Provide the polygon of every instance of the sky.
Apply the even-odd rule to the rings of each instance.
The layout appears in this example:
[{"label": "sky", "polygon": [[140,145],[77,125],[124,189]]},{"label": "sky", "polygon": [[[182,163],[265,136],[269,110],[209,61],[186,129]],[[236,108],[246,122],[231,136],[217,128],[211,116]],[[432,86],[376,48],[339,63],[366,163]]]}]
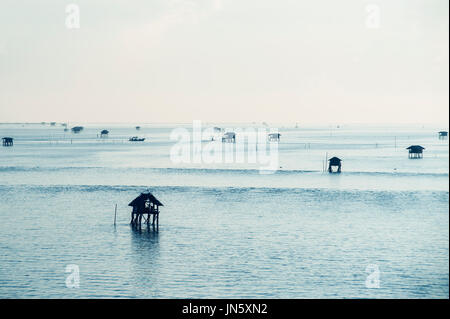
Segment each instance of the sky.
[{"label": "sky", "polygon": [[[449,0],[270,0],[39,0],[1,0],[0,5],[0,122],[178,122],[197,120],[210,122],[382,123],[447,123],[449,114]],[[77,16],[71,4],[75,4],[79,11]]]}]

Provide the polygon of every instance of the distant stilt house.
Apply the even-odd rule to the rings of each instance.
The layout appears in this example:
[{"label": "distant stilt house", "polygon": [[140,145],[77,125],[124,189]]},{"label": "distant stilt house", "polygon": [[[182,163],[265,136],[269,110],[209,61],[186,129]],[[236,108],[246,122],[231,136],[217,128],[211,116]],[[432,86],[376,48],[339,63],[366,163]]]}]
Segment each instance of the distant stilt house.
[{"label": "distant stilt house", "polygon": [[159,207],[164,205],[149,192],[145,193],[142,193],[136,198],[131,202],[127,205],[133,207],[131,214],[131,225],[140,227],[142,223],[142,219],[148,225],[150,225],[150,221],[153,227],[159,228]]},{"label": "distant stilt house", "polygon": [[76,126],[71,128],[72,132],[76,134],[81,132],[84,128],[85,127],[80,126]]},{"label": "distant stilt house", "polygon": [[233,143],[237,142],[236,141],[236,134],[233,132],[228,132],[224,134],[222,138],[222,142]]},{"label": "distant stilt house", "polygon": [[135,128],[136,130],[140,130],[142,128],[140,126],[136,126]]},{"label": "distant stilt house", "polygon": [[448,132],[446,131],[440,131],[439,133],[438,131],[439,137],[439,139],[447,139],[448,137]]},{"label": "distant stilt house", "polygon": [[4,137],[3,136],[2,141],[3,146],[7,147],[9,146],[13,146],[13,138],[9,137]]},{"label": "distant stilt house", "polygon": [[333,167],[337,167],[337,173],[341,173],[341,169],[342,167],[341,162],[343,161],[339,158],[337,157],[333,157],[329,159],[329,164],[328,171],[329,173],[333,173]]},{"label": "distant stilt house", "polygon": [[107,130],[102,130],[100,134],[100,136],[101,138],[108,137],[109,131]]},{"label": "distant stilt house", "polygon": [[419,145],[412,145],[405,149],[409,150],[409,158],[412,159],[418,159],[423,158],[423,151],[425,148]]},{"label": "distant stilt house", "polygon": [[280,138],[281,134],[279,133],[271,133],[269,134],[268,135],[268,140],[270,141],[279,142],[280,140]]}]

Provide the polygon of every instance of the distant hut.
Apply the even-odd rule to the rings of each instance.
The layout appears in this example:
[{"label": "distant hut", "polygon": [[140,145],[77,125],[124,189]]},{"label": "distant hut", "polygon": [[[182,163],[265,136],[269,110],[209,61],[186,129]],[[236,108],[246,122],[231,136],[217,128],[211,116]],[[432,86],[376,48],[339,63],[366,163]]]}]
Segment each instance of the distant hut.
[{"label": "distant hut", "polygon": [[333,167],[337,167],[337,173],[341,173],[341,169],[342,167],[341,162],[343,161],[339,158],[337,157],[333,157],[329,159],[329,164],[328,171],[329,173],[333,173]]},{"label": "distant hut", "polygon": [[85,127],[80,126],[76,126],[71,128],[72,132],[76,134],[81,132],[84,128]]},{"label": "distant hut", "polygon": [[140,130],[142,128],[140,126],[136,126],[135,128],[136,130]]},{"label": "distant hut", "polygon": [[409,158],[412,159],[418,159],[423,158],[423,151],[425,148],[419,145],[412,145],[405,149],[409,150]]},{"label": "distant hut", "polygon": [[280,138],[281,134],[279,133],[271,133],[269,134],[268,135],[268,140],[270,141],[279,142],[280,140]]},{"label": "distant hut", "polygon": [[4,137],[3,136],[2,141],[3,146],[7,147],[9,146],[13,146],[13,138],[11,137]]},{"label": "distant hut", "polygon": [[447,139],[448,135],[448,132],[446,131],[440,131],[439,133],[438,131],[439,137],[439,139]]},{"label": "distant hut", "polygon": [[108,137],[109,131],[105,129],[106,130],[102,130],[100,134],[100,136],[101,138]]},{"label": "distant hut", "polygon": [[222,138],[222,142],[233,143],[235,143],[236,139],[236,134],[233,132],[228,132],[224,134]]},{"label": "distant hut", "polygon": [[142,220],[143,218],[145,223],[150,224],[150,219],[152,218],[151,223],[153,227],[159,228],[159,214],[160,212],[159,207],[164,206],[154,195],[149,192],[145,193],[142,193],[131,202],[127,205],[133,207],[131,214],[131,220],[130,224],[134,226],[141,226]]}]

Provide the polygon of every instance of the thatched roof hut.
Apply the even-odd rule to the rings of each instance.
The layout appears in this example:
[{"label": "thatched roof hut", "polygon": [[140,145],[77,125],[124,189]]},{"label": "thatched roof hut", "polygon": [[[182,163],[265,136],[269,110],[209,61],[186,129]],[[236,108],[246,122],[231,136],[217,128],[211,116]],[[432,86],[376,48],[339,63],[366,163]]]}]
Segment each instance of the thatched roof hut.
[{"label": "thatched roof hut", "polygon": [[101,137],[107,137],[109,133],[109,131],[105,129],[101,131],[100,136]]},{"label": "thatched roof hut", "polygon": [[236,139],[236,133],[234,132],[226,132],[223,136],[222,138],[222,142],[230,142],[235,143]]},{"label": "thatched roof hut", "polygon": [[333,157],[328,160],[329,161],[329,165],[328,169],[329,173],[333,173],[333,167],[337,167],[337,173],[341,173],[342,166],[341,162],[343,161],[339,158],[337,157]]},{"label": "thatched roof hut", "polygon": [[131,214],[131,224],[135,226],[140,226],[142,222],[142,218],[149,226],[151,217],[152,217],[152,225],[159,228],[159,207],[164,206],[154,195],[149,192],[145,193],[142,193],[127,205],[133,207]]},{"label": "thatched roof hut", "polygon": [[81,126],[74,126],[76,127],[72,127],[72,129],[71,129],[73,133],[78,133],[80,132],[85,128]]},{"label": "thatched roof hut", "polygon": [[412,145],[407,148],[406,148],[409,152],[409,158],[422,158],[423,156],[423,150],[425,150],[425,148],[419,145]]},{"label": "thatched roof hut", "polygon": [[11,137],[4,137],[3,136],[2,141],[3,146],[13,146],[13,138]]},{"label": "thatched roof hut", "polygon": [[281,134],[279,133],[269,133],[268,136],[268,140],[271,141],[279,141],[280,139]]}]

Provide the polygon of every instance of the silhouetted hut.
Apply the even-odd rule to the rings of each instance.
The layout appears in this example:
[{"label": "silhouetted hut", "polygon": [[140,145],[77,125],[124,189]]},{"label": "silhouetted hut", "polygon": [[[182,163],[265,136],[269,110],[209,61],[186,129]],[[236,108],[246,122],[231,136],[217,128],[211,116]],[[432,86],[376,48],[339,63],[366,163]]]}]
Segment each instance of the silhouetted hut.
[{"label": "silhouetted hut", "polygon": [[72,127],[72,129],[71,129],[73,133],[77,133],[81,132],[84,128],[81,126],[74,126],[76,127]]},{"label": "silhouetted hut", "polygon": [[446,131],[440,131],[439,133],[438,131],[439,137],[439,139],[446,139],[448,136],[448,132]]},{"label": "silhouetted hut", "polygon": [[224,134],[222,138],[222,142],[228,142],[235,143],[236,139],[236,134],[233,132],[228,132]]},{"label": "silhouetted hut", "polygon": [[135,128],[136,130],[140,130],[141,127],[140,126],[136,126]]},{"label": "silhouetted hut", "polygon": [[159,228],[159,207],[164,205],[149,192],[145,193],[142,193],[136,198],[131,202],[127,205],[133,207],[131,214],[131,224],[135,226],[141,226],[142,218],[149,226],[151,215],[152,217],[152,226]]},{"label": "silhouetted hut", "polygon": [[341,169],[342,165],[341,164],[342,160],[340,158],[336,157],[333,157],[329,159],[329,164],[328,171],[329,173],[333,173],[333,167],[337,167],[337,173],[341,173]]},{"label": "silhouetted hut", "polygon": [[109,132],[108,130],[102,130],[100,134],[100,136],[101,138],[106,137],[108,136]]},{"label": "silhouetted hut", "polygon": [[409,158],[412,159],[418,159],[423,157],[423,151],[425,148],[419,145],[412,145],[405,149],[409,150]]},{"label": "silhouetted hut", "polygon": [[279,133],[271,133],[269,134],[268,135],[268,140],[271,141],[279,142],[280,140],[280,138],[281,134]]},{"label": "silhouetted hut", "polygon": [[13,138],[9,137],[4,137],[3,136],[2,141],[3,146],[7,147],[8,146],[13,146]]}]

